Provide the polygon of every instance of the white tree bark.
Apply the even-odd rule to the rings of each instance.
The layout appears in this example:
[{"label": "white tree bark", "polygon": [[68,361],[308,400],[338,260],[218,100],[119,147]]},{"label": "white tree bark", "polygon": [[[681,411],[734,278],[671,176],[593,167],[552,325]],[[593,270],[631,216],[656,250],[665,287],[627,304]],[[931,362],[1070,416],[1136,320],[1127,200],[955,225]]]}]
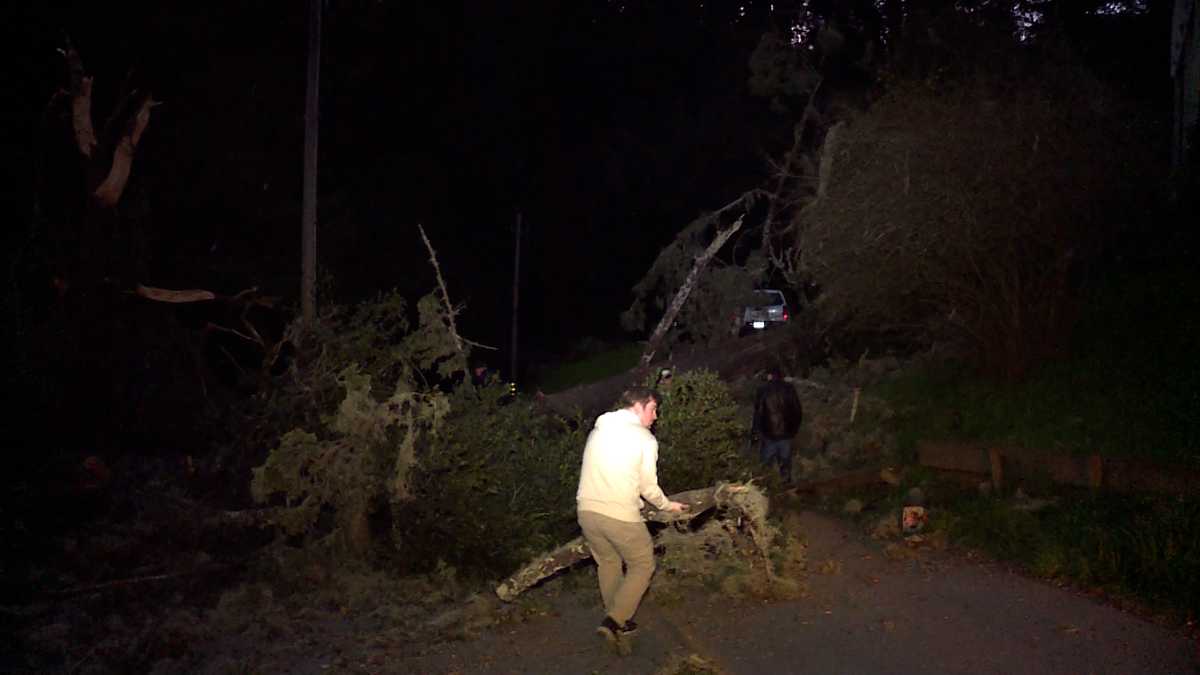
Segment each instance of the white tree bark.
[{"label": "white tree bark", "polygon": [[78,92],[73,92],[71,103],[72,111],[72,122],[77,146],[81,154],[86,158],[90,159],[98,143],[95,134],[91,117],[91,110],[93,78],[88,76],[81,78]]},{"label": "white tree bark", "polygon": [[109,173],[103,182],[94,190],[93,195],[100,205],[109,208],[115,206],[119,201],[127,184],[131,172],[134,154],[137,146],[150,118],[150,109],[156,104],[150,96],[146,96],[140,106],[131,125],[129,132],[122,136],[115,149]]},{"label": "white tree bark", "polygon": [[[745,213],[724,230],[720,230],[702,253],[698,256],[683,283],[676,292],[648,341],[640,360],[642,367],[647,366],[652,360],[663,338],[673,322],[710,261],[720,249],[742,226]],[[744,194],[709,217],[714,220],[722,213],[737,205],[747,209],[747,201],[757,193],[752,191]]]}]

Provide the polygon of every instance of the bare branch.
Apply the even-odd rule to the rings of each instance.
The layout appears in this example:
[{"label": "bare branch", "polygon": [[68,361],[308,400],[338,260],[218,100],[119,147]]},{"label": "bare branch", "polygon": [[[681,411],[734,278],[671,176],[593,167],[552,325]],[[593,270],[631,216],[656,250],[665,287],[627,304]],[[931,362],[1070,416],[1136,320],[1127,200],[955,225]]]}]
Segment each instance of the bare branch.
[{"label": "bare branch", "polygon": [[[659,344],[690,294],[697,281],[711,259],[733,234],[741,228],[745,216],[744,212],[730,227],[718,233],[702,254],[697,257],[684,282],[676,292],[667,309],[651,336],[641,357],[640,364],[644,367],[651,362]],[[737,201],[740,203],[746,201],[750,193],[746,193]]]},{"label": "bare branch", "polygon": [[51,592],[55,597],[67,597],[100,592],[118,588],[123,588],[152,582],[170,580],[228,570],[228,565],[215,565],[185,572],[150,575],[116,580],[95,584],[65,589]]},{"label": "bare branch", "polygon": [[61,50],[69,72],[69,94],[71,98],[72,123],[77,146],[81,154],[86,158],[91,158],[98,144],[93,125],[91,111],[93,78],[85,74],[81,58],[77,50],[68,44],[66,48]]},{"label": "bare branch", "polygon": [[426,247],[430,254],[430,261],[434,268],[441,291],[446,312],[449,330],[454,341],[458,352],[463,353],[463,341],[456,328],[455,317],[458,311],[451,303],[435,252],[424,230],[422,225],[418,224],[418,228]]},{"label": "bare branch", "polygon": [[118,203],[127,184],[131,170],[134,153],[142,135],[150,119],[150,109],[157,104],[148,93],[142,100],[126,134],[121,137],[113,153],[112,165],[109,174],[93,194],[99,204],[111,208]]},{"label": "bare branch", "polygon": [[235,329],[229,328],[210,322],[205,325],[205,329],[228,333],[257,344],[263,344],[260,337],[257,339],[249,335],[244,334]]},{"label": "bare branch", "polygon": [[215,300],[217,296],[213,292],[201,289],[173,290],[144,286],[139,284],[133,294],[158,302],[177,303],[186,303]]},{"label": "bare branch", "polygon": [[793,146],[784,156],[784,161],[775,171],[775,185],[769,197],[768,213],[764,222],[761,238],[761,249],[773,266],[779,270],[790,284],[798,286],[795,246],[778,252],[773,239],[790,232],[795,228],[794,221],[782,228],[776,228],[776,220],[783,214],[788,213],[793,205],[804,200],[800,198],[785,200],[786,186],[797,177],[792,170],[794,164],[811,165],[801,150],[809,126],[818,124],[820,115],[815,106],[815,100],[823,82],[823,77],[819,77],[812,88],[800,121],[793,127]]},{"label": "bare branch", "polygon": [[235,368],[242,377],[246,377],[246,372],[237,361],[235,357],[223,346],[221,346],[220,350]]},{"label": "bare branch", "polygon": [[72,122],[78,149],[85,158],[91,158],[95,149],[98,145],[91,119],[92,90],[94,78],[89,76],[82,78],[79,91],[72,96]]}]

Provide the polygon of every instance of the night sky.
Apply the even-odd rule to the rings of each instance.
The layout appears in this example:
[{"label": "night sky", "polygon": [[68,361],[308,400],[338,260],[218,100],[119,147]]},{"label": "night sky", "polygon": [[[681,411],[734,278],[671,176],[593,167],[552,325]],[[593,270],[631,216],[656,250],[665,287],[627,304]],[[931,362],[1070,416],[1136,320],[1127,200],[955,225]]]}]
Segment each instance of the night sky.
[{"label": "night sky", "polygon": [[[21,636],[75,671],[113,659],[173,658],[210,627],[176,632],[193,615],[215,623],[244,607],[287,608],[247,584],[217,596],[226,580],[275,569],[246,555],[278,534],[271,558],[290,580],[325,578],[330,528],[390,530],[396,549],[378,557],[392,576],[438,567],[432,581],[468,590],[446,549],[493,563],[544,546],[565,462],[546,461],[588,429],[581,413],[564,420],[535,393],[553,367],[585,357],[578,345],[644,340],[659,317],[651,302],[646,332],[623,332],[619,317],[659,253],[686,225],[749,191],[774,191],[745,209],[747,225],[718,257],[744,263],[764,240],[816,258],[786,290],[839,309],[813,322],[806,306],[745,367],[784,363],[797,375],[838,361],[882,364],[847,372],[858,409],[859,380],[890,371],[892,355],[920,350],[982,367],[958,385],[937,369],[846,433],[867,441],[837,449],[855,462],[910,456],[885,436],[929,418],[927,433],[1021,441],[1016,427],[1046,400],[1047,435],[1127,451],[1176,444],[1193,460],[1197,377],[1184,366],[1193,345],[1196,161],[1169,177],[1174,84],[1168,69],[1172,0],[575,0],[481,1],[323,0],[318,233],[319,305],[351,305],[398,288],[415,323],[417,301],[438,286],[418,225],[430,236],[465,338],[498,348],[481,355],[523,394],[491,396],[460,373],[437,373],[415,350],[389,349],[386,319],[344,341],[316,331],[289,342],[283,329],[298,313],[309,0],[250,2],[243,0],[16,0],[0,8],[0,38],[10,55],[3,79],[6,286],[0,294],[11,434],[0,502],[0,535],[29,567],[6,565],[2,586],[35,593],[36,605],[9,613],[4,625],[46,624]],[[99,132],[129,90],[150,91],[155,102],[120,203],[108,209],[89,194],[112,162],[83,160],[73,135],[64,48],[70,45],[94,80],[92,116]],[[302,537],[269,528],[219,538],[208,531],[252,502],[251,472],[276,451],[309,496],[285,500],[319,515],[321,558],[286,554]],[[840,182],[820,153],[827,129],[909,98],[949,94],[957,113],[864,116],[885,131],[836,148],[851,179]],[[793,89],[772,100],[751,92],[751,56],[767,31],[775,31],[788,76],[821,74],[819,94]],[[890,132],[929,158],[925,190],[908,199],[908,157],[903,181],[883,172]],[[727,470],[737,422],[721,413],[695,426],[711,472]],[[519,373],[509,372],[515,222],[521,217]],[[1015,114],[1058,108],[1049,126],[1026,125],[1046,162],[1028,161]],[[215,291],[203,302],[153,302],[133,291],[138,286]],[[721,412],[734,387],[698,384],[691,403]],[[838,425],[822,424],[818,407],[811,451],[833,459]],[[730,297],[780,271],[714,277]],[[1032,368],[1050,364],[1020,405],[1005,402]],[[518,526],[529,541],[508,552],[487,538]],[[801,129],[787,179],[772,183],[773,163],[792,148],[796,126]],[[283,303],[265,308],[234,294],[254,286]],[[1093,403],[1113,424],[1093,428],[1074,408]],[[374,588],[355,565],[350,595]],[[292,517],[270,507],[259,524],[281,525]],[[109,591],[145,616],[124,620]],[[929,391],[928,412],[899,402]],[[479,513],[503,515],[501,529],[480,526]],[[217,605],[221,613],[185,614],[189,603]],[[179,547],[167,566],[145,551]],[[824,177],[843,191],[815,200]],[[833,235],[804,241],[818,219]],[[763,220],[793,230],[763,238]],[[1008,126],[975,123],[994,109]],[[933,239],[965,244],[929,253]],[[359,393],[369,373],[373,403]],[[1172,593],[1178,576],[1158,570]]]},{"label": "night sky", "polygon": [[[632,301],[630,290],[673,234],[706,209],[714,208],[763,179],[767,156],[788,138],[791,120],[747,93],[747,59],[770,17],[729,20],[695,7],[686,11],[620,10],[612,3],[476,3],[434,7],[390,2],[327,2],[323,31],[318,257],[338,301],[353,302],[396,286],[414,302],[435,283],[415,225],[423,224],[436,248],[454,300],[467,305],[461,321],[468,337],[499,347],[507,364],[514,226],[518,211],[524,224],[521,264],[521,343],[533,353],[559,352],[582,335],[621,336],[617,315]],[[135,158],[129,195],[145,196],[153,235],[142,284],[174,288],[206,288],[228,294],[253,285],[294,300],[298,291],[306,22],[303,3],[175,3],[113,6],[79,2],[32,9],[6,27],[23,48],[18,119],[41,150],[68,142],[69,127],[39,118],[52,94],[65,81],[59,49],[68,35],[95,79],[95,118],[103,120],[126,76],[160,100]]]},{"label": "night sky", "polygon": [[[515,219],[522,213],[521,344],[529,359],[560,352],[581,336],[621,337],[617,316],[632,301],[631,290],[663,245],[694,217],[763,182],[770,158],[787,149],[795,117],[748,92],[748,58],[765,29],[786,27],[799,3],[633,3],[605,2],[455,3],[345,2],[326,2],[322,53],[318,256],[322,276],[334,280],[324,301],[356,302],[387,288],[398,287],[413,303],[436,283],[415,226],[423,223],[436,248],[454,300],[467,306],[461,320],[467,337],[502,348],[495,361],[507,363]],[[4,31],[21,54],[8,129],[28,159],[70,152],[69,126],[45,115],[46,103],[65,80],[59,49],[68,35],[95,80],[95,118],[103,120],[126,78],[160,100],[136,156],[127,202],[145,204],[151,238],[132,283],[233,293],[253,285],[293,302],[298,295],[306,26],[305,3],[119,3],[65,2],[11,9]],[[1135,24],[1127,20],[1084,43],[1084,53],[1148,97],[1165,100],[1165,40],[1129,55],[1108,48]],[[12,163],[18,211],[27,212],[31,161]]]}]

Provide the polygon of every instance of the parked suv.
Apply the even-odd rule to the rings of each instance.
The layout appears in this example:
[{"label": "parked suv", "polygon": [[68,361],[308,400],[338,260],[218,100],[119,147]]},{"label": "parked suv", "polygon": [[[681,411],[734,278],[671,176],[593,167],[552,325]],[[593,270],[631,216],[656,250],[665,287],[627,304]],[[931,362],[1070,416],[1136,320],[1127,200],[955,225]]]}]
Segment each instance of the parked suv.
[{"label": "parked suv", "polygon": [[740,317],[736,317],[736,330],[739,335],[780,325],[789,320],[789,314],[786,299],[782,291],[774,289],[758,289],[753,294],[754,304],[743,307]]}]

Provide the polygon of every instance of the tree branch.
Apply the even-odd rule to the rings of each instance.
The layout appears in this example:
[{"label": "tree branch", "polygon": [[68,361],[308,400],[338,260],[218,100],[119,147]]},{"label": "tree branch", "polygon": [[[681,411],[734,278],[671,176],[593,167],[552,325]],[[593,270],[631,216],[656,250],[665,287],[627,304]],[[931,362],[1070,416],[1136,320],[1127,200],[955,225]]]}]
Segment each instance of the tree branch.
[{"label": "tree branch", "polygon": [[[495,591],[498,597],[505,602],[511,601],[518,595],[554,573],[572,566],[593,556],[583,537],[576,538],[552,550],[528,563],[499,585]],[[641,511],[645,520],[663,523],[685,522],[691,520],[713,508],[733,504],[731,497],[746,490],[746,485],[728,483],[706,488],[685,491],[669,496],[669,500],[688,504],[688,510],[681,512],[667,512],[646,507]]]},{"label": "tree branch", "polygon": [[171,303],[186,303],[216,300],[216,294],[210,291],[201,289],[177,290],[172,290],[153,287],[148,287],[138,284],[132,293],[153,301]]},{"label": "tree branch", "polygon": [[457,311],[451,303],[435,252],[421,224],[417,224],[422,239],[430,255],[430,261],[434,268],[442,296],[446,311],[448,326],[457,349],[460,354],[464,351],[463,342],[456,328],[455,318]]},{"label": "tree branch", "polygon": [[82,156],[90,160],[98,144],[94,129],[91,113],[93,78],[84,74],[85,73],[81,58],[77,50],[68,44],[67,48],[59,50],[65,59],[69,75],[69,92],[71,99],[72,124],[77,147]]},{"label": "tree branch", "polygon": [[[665,312],[649,339],[640,360],[641,367],[645,367],[651,362],[659,345],[711,259],[717,252],[742,226],[745,212],[725,230],[719,231],[701,255],[696,258],[692,268],[670,302]],[[716,222],[720,215],[734,207],[739,206],[748,211],[747,202],[759,193],[755,190],[745,193],[735,200],[707,217],[704,221],[708,223]]]},{"label": "tree branch", "polygon": [[150,119],[150,109],[158,103],[147,93],[143,98],[136,113],[130,123],[126,134],[121,137],[115,149],[109,174],[92,194],[100,205],[110,208],[118,203],[128,182],[135,150]]}]

